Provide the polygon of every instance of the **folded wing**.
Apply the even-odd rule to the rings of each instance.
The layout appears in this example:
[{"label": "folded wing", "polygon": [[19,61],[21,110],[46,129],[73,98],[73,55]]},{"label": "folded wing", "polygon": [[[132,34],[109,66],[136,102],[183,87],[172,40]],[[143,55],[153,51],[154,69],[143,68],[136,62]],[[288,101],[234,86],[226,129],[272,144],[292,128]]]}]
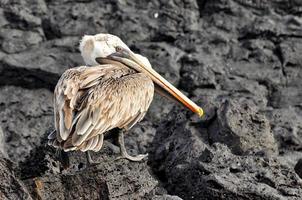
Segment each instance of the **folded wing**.
[{"label": "folded wing", "polygon": [[91,67],[83,67],[73,68],[65,72],[60,79],[55,89],[54,104],[56,135],[50,137],[50,143],[54,146],[60,147],[67,151],[79,149],[83,151],[92,150],[97,151],[101,148],[103,141],[103,134],[108,131],[114,128],[122,128],[129,129],[135,124],[143,118],[153,98],[154,91],[154,87],[153,83],[149,77],[142,73],[137,73],[125,66],[108,64]]}]

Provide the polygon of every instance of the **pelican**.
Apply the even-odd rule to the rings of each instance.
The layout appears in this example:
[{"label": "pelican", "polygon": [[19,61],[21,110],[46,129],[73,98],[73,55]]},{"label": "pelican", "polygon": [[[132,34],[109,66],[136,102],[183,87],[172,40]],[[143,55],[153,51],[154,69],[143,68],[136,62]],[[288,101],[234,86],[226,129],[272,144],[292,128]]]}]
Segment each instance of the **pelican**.
[{"label": "pelican", "polygon": [[105,133],[116,128],[119,130],[118,141],[120,147],[121,157],[133,161],[140,161],[148,155],[146,154],[141,154],[134,156],[128,155],[124,142],[124,133],[144,118],[152,100],[155,91],[168,98],[180,103],[201,117],[203,114],[203,110],[155,71],[146,57],[132,52],[129,48],[119,37],[109,34],[98,34],[96,35],[85,35],[80,42],[79,48],[82,56],[87,66],[82,66],[70,69],[64,72],[56,85],[54,93],[54,107],[55,129],[48,137],[48,143],[56,148],[64,150],[65,152],[79,150],[87,153],[88,162],[94,163],[90,156],[89,151],[99,152],[102,147]]}]

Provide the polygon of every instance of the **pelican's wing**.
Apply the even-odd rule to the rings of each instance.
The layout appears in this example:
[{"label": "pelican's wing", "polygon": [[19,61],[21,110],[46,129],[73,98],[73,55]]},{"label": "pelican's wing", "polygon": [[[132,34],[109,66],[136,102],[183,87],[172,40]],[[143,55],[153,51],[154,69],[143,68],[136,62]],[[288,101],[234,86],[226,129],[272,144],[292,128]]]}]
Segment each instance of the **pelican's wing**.
[{"label": "pelican's wing", "polygon": [[116,127],[128,129],[143,118],[153,98],[154,88],[153,83],[149,77],[141,73],[133,73],[133,71],[127,68],[114,65],[102,65],[100,66],[85,68],[78,68],[72,69],[64,73],[57,86],[55,92],[55,112],[57,135],[57,140],[62,143],[64,149],[79,149],[83,151],[90,150],[99,150],[99,145],[96,145],[103,140],[100,135],[107,131]]},{"label": "pelican's wing", "polygon": [[70,69],[64,72],[57,84],[54,93],[54,101],[55,123],[56,129],[59,142],[66,140],[72,127],[72,122],[78,110],[79,105],[84,98],[87,92],[87,88],[91,87],[99,81],[105,74],[111,70],[115,69],[111,66],[105,66],[101,68],[97,67],[86,68],[88,67],[79,67]]}]

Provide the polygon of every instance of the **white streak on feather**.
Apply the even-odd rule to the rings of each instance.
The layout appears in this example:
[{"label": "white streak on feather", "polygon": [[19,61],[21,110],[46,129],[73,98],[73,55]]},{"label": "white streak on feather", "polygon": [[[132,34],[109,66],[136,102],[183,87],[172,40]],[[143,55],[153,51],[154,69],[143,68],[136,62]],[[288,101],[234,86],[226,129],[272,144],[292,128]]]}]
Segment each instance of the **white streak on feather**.
[{"label": "white streak on feather", "polygon": [[99,138],[98,140],[99,136],[97,136],[99,135],[95,136],[92,138],[93,142],[90,147],[90,150],[93,150],[96,146],[98,142]]},{"label": "white streak on feather", "polygon": [[89,108],[86,108],[83,112],[78,121],[76,125],[76,128],[75,133],[78,135],[84,135],[90,126],[91,126],[92,122],[91,118],[89,116]]},{"label": "white streak on feather", "polygon": [[104,136],[105,135],[102,134],[98,135],[99,139],[97,144],[94,150],[92,150],[96,152],[100,151],[101,147],[102,148]]}]

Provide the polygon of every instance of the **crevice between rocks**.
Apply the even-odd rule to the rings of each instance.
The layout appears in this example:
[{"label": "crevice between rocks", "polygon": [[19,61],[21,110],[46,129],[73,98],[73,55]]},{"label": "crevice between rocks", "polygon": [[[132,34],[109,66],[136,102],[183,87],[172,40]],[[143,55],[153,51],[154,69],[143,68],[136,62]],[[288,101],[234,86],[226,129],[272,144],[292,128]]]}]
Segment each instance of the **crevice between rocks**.
[{"label": "crevice between rocks", "polygon": [[0,69],[1,73],[0,74],[0,86],[9,85],[17,86],[30,89],[37,89],[44,88],[53,91],[55,87],[56,83],[59,78],[59,75],[53,73],[47,72],[37,69],[29,69],[31,70],[24,68],[16,68],[9,66],[5,66],[5,64],[1,63],[0,62],[0,66],[2,65],[2,71],[0,67]]},{"label": "crevice between rocks", "polygon": [[200,18],[202,18],[204,11],[205,8],[208,1],[209,0],[197,0],[197,3],[198,5]]}]

